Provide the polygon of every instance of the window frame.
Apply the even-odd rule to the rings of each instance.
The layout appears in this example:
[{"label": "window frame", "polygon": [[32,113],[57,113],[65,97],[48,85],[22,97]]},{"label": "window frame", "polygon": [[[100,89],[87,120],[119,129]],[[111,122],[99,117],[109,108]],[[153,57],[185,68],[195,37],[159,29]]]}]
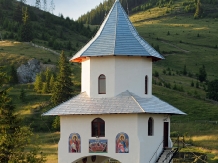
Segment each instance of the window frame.
[{"label": "window frame", "polygon": [[[106,76],[103,74],[101,74],[98,78],[98,94],[106,94]],[[104,91],[102,90],[102,86],[101,85],[103,81],[104,79]]]},{"label": "window frame", "polygon": [[[91,125],[91,136],[94,137],[105,137],[105,121],[103,119],[99,118],[94,118],[96,119],[92,120]],[[96,127],[95,126],[97,123],[97,134],[95,130]],[[103,124],[103,129],[101,128],[102,126]]]},{"label": "window frame", "polygon": [[145,94],[148,94],[148,76],[146,74],[145,79]]},{"label": "window frame", "polygon": [[148,136],[153,136],[154,134],[154,121],[152,117],[149,117],[148,122]]}]

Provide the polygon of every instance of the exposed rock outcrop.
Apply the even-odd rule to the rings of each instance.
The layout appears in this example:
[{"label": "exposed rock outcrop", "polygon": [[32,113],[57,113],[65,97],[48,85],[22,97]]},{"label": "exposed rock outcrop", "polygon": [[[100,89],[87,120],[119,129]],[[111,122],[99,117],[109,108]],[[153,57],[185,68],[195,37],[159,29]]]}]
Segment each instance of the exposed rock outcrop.
[{"label": "exposed rock outcrop", "polygon": [[41,66],[40,61],[39,61],[36,59],[33,59],[29,60],[26,64],[22,64],[19,68],[18,66],[17,72],[19,83],[30,83],[35,81],[36,76],[41,70]]}]

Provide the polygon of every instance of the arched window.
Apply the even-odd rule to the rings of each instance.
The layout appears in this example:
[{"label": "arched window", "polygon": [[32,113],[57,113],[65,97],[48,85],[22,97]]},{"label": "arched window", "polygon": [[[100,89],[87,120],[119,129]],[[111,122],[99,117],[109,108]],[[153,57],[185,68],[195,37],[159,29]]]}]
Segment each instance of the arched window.
[{"label": "arched window", "polygon": [[148,94],[148,76],[146,74],[145,79],[145,94]]},{"label": "arched window", "polygon": [[101,74],[98,79],[98,93],[101,94],[106,94],[106,79],[105,75]]},{"label": "arched window", "polygon": [[153,136],[153,118],[150,117],[148,121],[148,136]]},{"label": "arched window", "polygon": [[105,124],[104,120],[101,119],[101,118],[97,118],[93,120],[92,123],[92,137],[105,137]]}]

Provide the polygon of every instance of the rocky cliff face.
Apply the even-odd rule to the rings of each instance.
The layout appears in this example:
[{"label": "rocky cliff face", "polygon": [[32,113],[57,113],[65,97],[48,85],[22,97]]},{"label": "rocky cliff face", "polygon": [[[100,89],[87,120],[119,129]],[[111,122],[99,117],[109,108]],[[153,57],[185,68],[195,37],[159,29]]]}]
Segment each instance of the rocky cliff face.
[{"label": "rocky cliff face", "polygon": [[41,66],[40,62],[36,59],[33,59],[29,60],[26,64],[22,64],[19,68],[18,66],[17,72],[19,83],[30,83],[35,81],[36,76],[41,70]]}]

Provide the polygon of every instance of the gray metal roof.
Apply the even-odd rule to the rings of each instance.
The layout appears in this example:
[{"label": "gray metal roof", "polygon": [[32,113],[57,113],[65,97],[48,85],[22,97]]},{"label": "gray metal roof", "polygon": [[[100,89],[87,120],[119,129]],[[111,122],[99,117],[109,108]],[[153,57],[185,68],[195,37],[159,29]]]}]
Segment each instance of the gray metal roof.
[{"label": "gray metal roof", "polygon": [[73,57],[70,61],[80,62],[82,57],[103,56],[115,55],[124,56],[142,56],[151,57],[156,60],[163,59],[165,58],[160,54],[142,38],[141,38],[136,30],[130,21],[125,11],[120,4],[119,0],[116,0],[112,8],[102,24],[99,30],[93,39],[89,42],[77,53]]},{"label": "gray metal roof", "polygon": [[48,116],[46,115],[66,115],[95,114],[129,114],[144,113],[167,114],[172,114],[185,115],[185,113],[154,96],[150,98],[142,98],[128,91],[126,91],[114,97],[108,98],[89,98],[86,92],[80,93],[80,94],[65,102],[57,106],[42,115]]}]

